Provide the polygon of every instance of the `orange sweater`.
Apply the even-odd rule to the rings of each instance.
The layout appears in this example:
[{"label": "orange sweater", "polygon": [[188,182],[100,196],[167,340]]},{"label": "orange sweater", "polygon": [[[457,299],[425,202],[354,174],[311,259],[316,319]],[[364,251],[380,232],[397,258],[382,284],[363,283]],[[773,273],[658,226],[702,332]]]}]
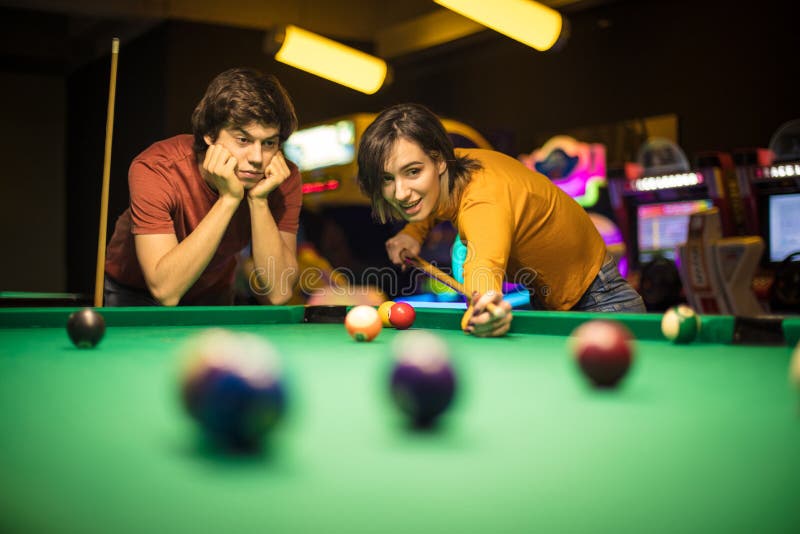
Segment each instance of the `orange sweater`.
[{"label": "orange sweater", "polygon": [[475,291],[482,294],[489,290],[501,291],[504,277],[510,282],[521,283],[533,290],[545,307],[554,310],[568,310],[577,303],[598,274],[606,254],[605,244],[588,215],[581,206],[543,175],[532,171],[515,159],[494,151],[479,149],[457,149],[455,154],[468,156],[482,163],[483,169],[473,173],[453,213],[436,212],[426,221],[407,224],[402,231],[422,242],[433,225],[442,220],[451,220],[467,248],[467,257],[464,263],[464,285],[468,296]]}]

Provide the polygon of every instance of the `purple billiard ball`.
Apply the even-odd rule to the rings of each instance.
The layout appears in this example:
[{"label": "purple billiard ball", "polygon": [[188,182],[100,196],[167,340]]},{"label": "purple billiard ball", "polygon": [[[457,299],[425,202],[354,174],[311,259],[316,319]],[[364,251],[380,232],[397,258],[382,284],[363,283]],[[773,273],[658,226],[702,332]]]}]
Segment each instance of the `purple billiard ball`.
[{"label": "purple billiard ball", "polygon": [[454,399],[456,388],[456,375],[450,362],[447,344],[438,336],[425,331],[410,331],[402,333],[396,337],[392,348],[395,358],[390,380],[391,394],[395,403],[411,420],[415,426],[424,427],[432,425],[439,416],[446,411]]},{"label": "purple billiard ball", "polygon": [[103,316],[91,308],[84,308],[71,314],[68,318],[67,323],[67,332],[69,337],[75,346],[79,348],[94,348],[102,339],[105,332],[105,322]]},{"label": "purple billiard ball", "polygon": [[250,334],[238,334],[220,329],[210,329],[199,336],[189,345],[181,383],[181,395],[184,407],[201,429],[213,442],[226,448],[245,450],[258,448],[264,438],[282,419],[286,406],[286,391],[275,349],[266,340]]}]

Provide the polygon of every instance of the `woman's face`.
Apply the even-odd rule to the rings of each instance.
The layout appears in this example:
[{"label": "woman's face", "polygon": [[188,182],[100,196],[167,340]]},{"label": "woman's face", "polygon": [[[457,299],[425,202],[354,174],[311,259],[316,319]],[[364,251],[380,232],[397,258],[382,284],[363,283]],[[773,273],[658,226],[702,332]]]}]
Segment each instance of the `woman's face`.
[{"label": "woman's face", "polygon": [[435,211],[440,195],[440,176],[447,171],[446,162],[439,159],[435,160],[428,156],[418,144],[400,136],[395,143],[386,162],[382,179],[382,197],[398,210],[408,222],[423,221]]}]

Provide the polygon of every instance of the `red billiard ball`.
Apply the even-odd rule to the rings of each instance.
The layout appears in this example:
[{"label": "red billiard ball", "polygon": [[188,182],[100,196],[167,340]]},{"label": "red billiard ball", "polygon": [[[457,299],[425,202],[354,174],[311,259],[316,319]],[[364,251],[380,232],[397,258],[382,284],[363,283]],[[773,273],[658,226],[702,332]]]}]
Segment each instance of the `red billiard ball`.
[{"label": "red billiard ball", "polygon": [[103,338],[105,331],[105,322],[103,316],[96,311],[90,308],[84,308],[84,309],[74,312],[68,317],[67,324],[67,333],[73,344],[79,348],[91,348],[96,346]]},{"label": "red billiard ball", "polygon": [[629,330],[619,322],[608,320],[591,320],[582,324],[573,331],[571,341],[573,353],[578,365],[584,374],[594,386],[602,388],[610,388],[616,386],[629,370],[634,358],[633,345],[633,337]]},{"label": "red billiard ball", "polygon": [[197,336],[187,345],[180,387],[184,408],[212,443],[229,449],[252,450],[259,446],[264,438],[282,419],[286,406],[286,392],[276,350],[266,340],[251,334],[238,334],[220,329],[210,329]]},{"label": "red billiard ball", "polygon": [[416,330],[400,333],[395,339],[392,345],[394,360],[390,380],[391,396],[397,407],[408,416],[415,427],[426,427],[432,425],[435,421],[452,403],[456,389],[456,376],[450,361],[447,345],[439,336],[426,331]]},{"label": "red billiard ball", "polygon": [[412,326],[416,317],[415,309],[409,304],[405,302],[397,302],[390,308],[389,317],[389,322],[398,329],[403,330],[407,329]]},{"label": "red billiard ball", "polygon": [[345,327],[350,336],[357,341],[370,341],[376,337],[382,330],[382,324],[378,312],[374,307],[366,305],[359,305],[351,309],[347,314],[345,318]]}]

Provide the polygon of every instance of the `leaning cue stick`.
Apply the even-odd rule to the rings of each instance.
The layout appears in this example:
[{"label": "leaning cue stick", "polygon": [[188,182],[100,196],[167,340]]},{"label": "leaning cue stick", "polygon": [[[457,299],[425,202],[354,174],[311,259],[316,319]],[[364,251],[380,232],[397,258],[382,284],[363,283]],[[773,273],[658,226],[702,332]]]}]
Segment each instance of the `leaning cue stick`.
[{"label": "leaning cue stick", "polygon": [[102,182],[97,260],[94,299],[94,306],[100,308],[103,304],[104,272],[107,224],[111,155],[113,128],[117,70],[119,47],[119,38],[112,38],[111,68],[107,115],[104,161]]},{"label": "leaning cue stick", "polygon": [[[409,264],[431,277],[453,289],[471,301],[471,296],[466,294],[466,290],[462,284],[433,265],[418,256],[404,255],[403,258]],[[496,317],[502,316],[506,312],[493,303],[490,303],[486,306],[490,313]]]}]

